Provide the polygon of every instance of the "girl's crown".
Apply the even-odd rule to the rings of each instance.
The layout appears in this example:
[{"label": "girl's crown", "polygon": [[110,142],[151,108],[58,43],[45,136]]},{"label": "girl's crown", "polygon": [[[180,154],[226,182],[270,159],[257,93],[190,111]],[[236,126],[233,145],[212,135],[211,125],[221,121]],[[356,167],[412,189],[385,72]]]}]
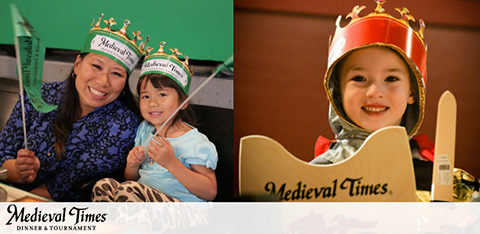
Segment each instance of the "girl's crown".
[{"label": "girl's crown", "polygon": [[388,14],[382,6],[387,0],[375,0],[377,6],[373,12],[364,17],[360,17],[359,14],[366,6],[355,6],[352,11],[346,16],[352,20],[344,27],[340,27],[341,16],[338,17],[336,23],[337,28],[333,37],[330,41],[328,65],[324,81],[324,87],[331,103],[335,103],[333,107],[337,114],[341,115],[337,108],[340,108],[333,98],[334,89],[331,89],[334,85],[335,80],[336,66],[339,62],[354,50],[373,46],[387,47],[397,52],[399,56],[403,58],[412,73],[410,79],[414,90],[415,100],[414,107],[410,108],[408,106],[405,115],[414,116],[415,121],[412,123],[406,123],[409,136],[413,136],[419,129],[424,117],[425,107],[426,63],[427,51],[423,36],[425,28],[425,23],[420,19],[420,28],[418,32],[411,28],[409,22],[415,20],[406,8],[396,9],[400,14],[400,18],[396,18]]},{"label": "girl's crown", "polygon": [[114,60],[123,66],[130,75],[136,65],[144,54],[149,37],[148,36],[144,42],[140,32],[141,31],[133,32],[133,39],[130,39],[127,35],[126,28],[130,25],[130,21],[128,19],[123,21],[123,26],[119,31],[114,31],[110,28],[117,23],[112,18],[103,21],[106,25],[106,27],[101,29],[100,24],[104,15],[102,12],[97,22],[90,30],[87,39],[81,52],[91,52],[100,54],[108,57]]},{"label": "girl's crown", "polygon": [[352,11],[346,18],[352,18],[346,27],[340,27],[341,16],[338,17],[336,23],[337,28],[334,36],[331,40],[329,51],[328,66],[329,69],[350,51],[357,48],[365,47],[371,45],[378,45],[390,47],[400,53],[409,65],[415,74],[421,81],[424,87],[426,83],[426,59],[427,53],[426,46],[423,39],[423,35],[425,28],[425,24],[423,20],[419,20],[420,28],[418,32],[413,30],[410,26],[409,21],[415,21],[414,17],[410,14],[407,8],[396,9],[402,16],[398,19],[385,12],[383,5],[387,0],[375,0],[377,6],[373,12],[364,17],[360,17],[359,14],[366,6],[355,6]]},{"label": "girl's crown", "polygon": [[[161,41],[158,51],[150,55],[152,48],[148,47],[146,50],[146,56],[143,63],[140,74],[140,78],[141,77],[148,74],[155,73],[162,74],[174,80],[178,84],[179,84],[183,91],[188,95],[190,86],[191,80],[193,73],[190,69],[188,63],[189,57],[182,54],[177,48],[173,49],[170,49],[172,53],[171,55],[165,53],[164,48],[167,42]],[[182,55],[185,61],[181,61],[178,56]]]}]

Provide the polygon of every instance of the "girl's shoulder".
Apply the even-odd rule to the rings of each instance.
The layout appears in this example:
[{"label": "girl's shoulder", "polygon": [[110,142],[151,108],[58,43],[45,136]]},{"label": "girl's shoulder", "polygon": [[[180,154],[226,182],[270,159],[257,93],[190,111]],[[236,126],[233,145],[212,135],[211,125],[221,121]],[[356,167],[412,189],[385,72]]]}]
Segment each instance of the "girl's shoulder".
[{"label": "girl's shoulder", "polygon": [[172,139],[169,139],[174,147],[176,153],[181,160],[191,165],[203,165],[214,170],[215,171],[218,160],[218,154],[215,146],[208,138],[205,134],[199,132],[197,128],[192,128],[192,129],[180,137]]},{"label": "girl's shoulder", "polygon": [[197,128],[193,127],[192,126],[189,130],[182,135],[178,137],[172,138],[166,138],[173,144],[179,145],[187,147],[193,147],[193,146],[197,147],[201,146],[202,147],[212,147],[214,150],[215,148],[214,144],[210,141],[206,135],[200,132]]}]

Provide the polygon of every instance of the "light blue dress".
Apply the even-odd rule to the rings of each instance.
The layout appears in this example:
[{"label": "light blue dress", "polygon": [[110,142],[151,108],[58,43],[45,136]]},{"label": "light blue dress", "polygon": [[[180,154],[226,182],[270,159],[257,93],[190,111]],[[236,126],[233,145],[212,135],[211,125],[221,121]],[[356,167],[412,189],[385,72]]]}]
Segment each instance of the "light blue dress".
[{"label": "light blue dress", "polygon": [[[179,161],[189,169],[191,169],[191,165],[203,165],[214,170],[216,169],[218,158],[217,152],[214,144],[210,142],[206,136],[198,131],[198,129],[194,128],[178,138],[167,138],[173,147],[176,156]],[[151,163],[147,154],[147,159],[144,161],[139,170],[139,178],[138,182],[147,185],[163,192],[164,193],[176,198],[181,201],[188,202],[203,202],[206,200],[199,198],[186,189],[169,171],[155,162]],[[137,129],[137,134],[135,140],[135,146],[141,145],[146,150],[148,150],[149,140],[152,139],[155,132],[155,126],[144,120]]]}]

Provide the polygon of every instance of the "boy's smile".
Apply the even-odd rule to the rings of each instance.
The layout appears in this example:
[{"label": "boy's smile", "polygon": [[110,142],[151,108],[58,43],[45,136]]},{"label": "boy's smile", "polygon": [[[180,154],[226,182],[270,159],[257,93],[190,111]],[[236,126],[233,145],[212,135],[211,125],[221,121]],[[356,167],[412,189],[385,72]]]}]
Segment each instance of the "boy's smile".
[{"label": "boy's smile", "polygon": [[366,105],[362,107],[361,107],[367,114],[374,115],[380,115],[384,113],[389,109],[389,107],[381,105],[371,104],[373,105]]},{"label": "boy's smile", "polygon": [[369,131],[375,131],[381,128],[389,126],[397,126],[401,124],[402,117],[408,104],[414,104],[414,99],[410,89],[410,74],[406,64],[401,57],[392,50],[387,48],[375,47],[369,47],[354,51],[343,60],[339,65],[340,89],[342,97],[342,104],[346,114],[355,124]]}]

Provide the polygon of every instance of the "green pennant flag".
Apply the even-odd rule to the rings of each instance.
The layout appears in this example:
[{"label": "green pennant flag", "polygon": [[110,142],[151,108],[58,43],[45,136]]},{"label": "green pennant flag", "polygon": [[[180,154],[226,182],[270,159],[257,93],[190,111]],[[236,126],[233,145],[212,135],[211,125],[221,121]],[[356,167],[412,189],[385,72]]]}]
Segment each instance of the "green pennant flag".
[{"label": "green pennant flag", "polygon": [[41,94],[41,90],[43,70],[43,66],[45,55],[45,46],[34,29],[25,18],[23,18],[15,4],[10,5],[13,26],[17,60],[17,72],[22,80],[23,86],[35,109],[40,112],[45,113],[55,110],[57,106],[50,105],[43,100]]}]

